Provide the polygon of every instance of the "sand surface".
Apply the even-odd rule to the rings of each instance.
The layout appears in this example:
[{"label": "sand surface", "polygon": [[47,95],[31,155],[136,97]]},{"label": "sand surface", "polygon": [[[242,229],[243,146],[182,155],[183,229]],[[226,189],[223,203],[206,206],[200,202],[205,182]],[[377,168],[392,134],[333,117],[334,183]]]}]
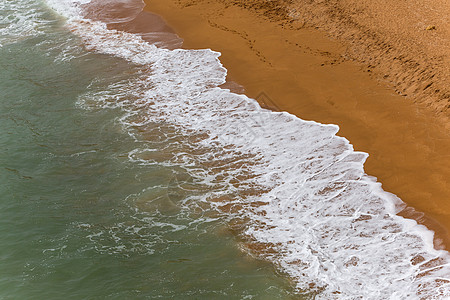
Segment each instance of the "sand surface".
[{"label": "sand surface", "polygon": [[[446,248],[450,250],[450,141],[448,115],[448,101],[445,97],[449,72],[449,59],[448,16],[445,12],[450,6],[442,1],[433,1],[442,6],[438,9],[428,0],[418,10],[414,0],[398,1],[390,6],[383,0],[357,2],[352,0],[332,1],[309,1],[307,5],[300,1],[290,4],[286,1],[240,0],[148,0],[146,9],[162,16],[184,40],[184,47],[189,49],[210,48],[222,53],[221,60],[229,72],[229,78],[244,86],[246,95],[257,99],[268,108],[288,111],[303,119],[340,125],[340,135],[349,139],[356,149],[371,154],[365,165],[366,173],[378,178],[384,189],[397,195],[410,206],[402,214],[411,217],[433,229]],[[427,24],[434,25],[436,29],[426,31]],[[371,38],[377,41],[371,45]],[[437,88],[439,92],[429,92]]]},{"label": "sand surface", "polygon": [[368,69],[374,69],[378,77],[385,79],[385,83],[392,85],[396,92],[417,102],[427,105],[434,111],[447,117],[450,117],[450,2],[446,0],[347,0],[313,1],[297,0],[288,6],[288,14],[297,21],[302,22],[307,26],[314,26],[324,30],[331,36],[345,42],[349,47],[346,56],[366,65]]}]

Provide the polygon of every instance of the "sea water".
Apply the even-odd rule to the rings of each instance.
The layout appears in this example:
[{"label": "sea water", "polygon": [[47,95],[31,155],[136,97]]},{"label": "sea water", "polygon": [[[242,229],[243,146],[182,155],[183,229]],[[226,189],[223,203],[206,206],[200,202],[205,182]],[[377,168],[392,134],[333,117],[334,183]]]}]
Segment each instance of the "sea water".
[{"label": "sea water", "polygon": [[110,29],[103,22],[89,19],[84,13],[89,7],[101,3],[85,0],[13,0],[1,2],[0,33],[1,196],[0,211],[0,299],[44,299],[71,298],[279,299],[302,298],[334,299],[444,299],[450,296],[449,257],[447,252],[433,248],[433,232],[395,214],[404,207],[400,199],[382,190],[380,184],[364,173],[363,164],[368,154],[354,151],[349,141],[335,135],[339,127],[302,120],[290,114],[262,109],[254,100],[219,87],[226,81],[226,71],[219,62],[220,53],[209,50],[166,49],[163,43],[150,43],[138,35]]},{"label": "sea water", "polygon": [[[181,168],[164,164],[141,164],[128,158],[135,149],[148,149],[149,145],[130,136],[120,119],[124,115],[122,109],[85,108],[82,102],[94,90],[116,91],[111,87],[121,82],[136,79],[140,68],[122,59],[85,50],[82,41],[65,27],[66,21],[41,1],[1,1],[0,91],[0,299],[132,299],[136,298],[189,299],[238,299],[243,298],[286,299],[291,291],[287,280],[279,277],[271,264],[252,258],[240,250],[236,239],[220,219],[206,217],[173,204],[178,187],[170,183],[175,174],[187,176]],[[164,132],[155,139],[162,140]]]}]

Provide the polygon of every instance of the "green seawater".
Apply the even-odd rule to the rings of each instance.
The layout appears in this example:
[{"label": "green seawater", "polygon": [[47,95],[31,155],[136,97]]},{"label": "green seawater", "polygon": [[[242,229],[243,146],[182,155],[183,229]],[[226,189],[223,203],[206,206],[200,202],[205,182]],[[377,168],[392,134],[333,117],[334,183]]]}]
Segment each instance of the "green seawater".
[{"label": "green seawater", "polygon": [[149,165],[139,164],[130,160],[127,154],[146,142],[132,139],[118,120],[123,114],[119,109],[83,109],[78,103],[80,95],[84,95],[93,81],[105,86],[132,75],[135,67],[120,59],[87,51],[79,40],[64,27],[64,21],[38,1],[30,1],[46,21],[38,26],[41,33],[10,41],[0,48],[0,299],[286,299],[293,297],[289,282],[277,273],[272,265],[250,257],[240,250],[238,239],[227,231],[226,225],[218,219],[213,220],[178,207],[167,197],[158,197],[158,205],[145,205],[153,199],[151,192],[163,194],[176,170],[169,166],[155,164]]}]

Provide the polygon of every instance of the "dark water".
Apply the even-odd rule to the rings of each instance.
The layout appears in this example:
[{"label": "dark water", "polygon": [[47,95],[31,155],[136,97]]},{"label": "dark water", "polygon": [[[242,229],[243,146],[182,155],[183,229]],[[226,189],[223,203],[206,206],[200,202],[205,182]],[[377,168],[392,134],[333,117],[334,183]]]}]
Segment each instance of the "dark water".
[{"label": "dark water", "polygon": [[[100,78],[98,86],[102,87],[131,76],[136,67],[118,58],[86,52],[80,41],[63,27],[64,21],[38,1],[18,1],[15,14],[25,13],[20,7],[34,10],[37,15],[27,19],[36,32],[12,34],[3,38],[4,44],[0,50],[0,299],[128,299],[137,298],[210,299],[282,299],[291,298],[289,282],[276,274],[272,265],[252,258],[240,251],[238,239],[230,233],[224,223],[179,207],[170,200],[169,184],[174,174],[181,171],[169,166],[155,164],[146,166],[129,160],[129,152],[139,147],[139,142],[126,133],[118,119],[123,113],[116,109],[84,109],[78,105],[79,96],[87,92],[90,84]],[[3,18],[12,11],[2,10]]]}]

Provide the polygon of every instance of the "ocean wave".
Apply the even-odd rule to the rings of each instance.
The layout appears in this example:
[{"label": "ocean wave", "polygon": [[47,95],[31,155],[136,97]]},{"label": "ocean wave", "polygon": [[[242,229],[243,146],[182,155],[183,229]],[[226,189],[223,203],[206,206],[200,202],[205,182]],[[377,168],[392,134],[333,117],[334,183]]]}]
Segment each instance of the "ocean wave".
[{"label": "ocean wave", "polygon": [[49,22],[42,16],[46,13],[44,12],[36,1],[22,0],[16,1],[0,1],[0,47],[14,42],[38,35],[42,33],[42,27]]},{"label": "ocean wave", "polygon": [[[382,190],[381,184],[365,174],[363,166],[368,154],[355,151],[350,143],[344,138],[337,136],[338,126],[305,121],[285,112],[274,112],[261,108],[255,100],[218,87],[226,81],[227,70],[219,62],[220,53],[209,50],[170,50],[159,48],[146,42],[137,35],[108,29],[105,23],[83,18],[81,7],[88,2],[48,0],[49,5],[67,18],[69,28],[82,39],[86,49],[122,58],[137,66],[141,72],[104,90],[94,89],[80,97],[80,102],[88,106],[92,102],[101,107],[119,107],[127,113],[120,121],[134,138],[148,140],[148,148],[132,151],[129,158],[141,163],[151,163],[155,161],[183,167],[190,175],[192,180],[181,183],[189,192],[188,183],[197,187],[180,199],[182,205],[203,209],[214,210],[235,220],[240,234],[247,240],[243,247],[255,255],[271,261],[293,280],[300,294],[316,293],[316,299],[444,299],[450,296],[450,258],[447,252],[433,248],[433,232],[411,220],[396,215],[404,204],[396,196]],[[151,148],[157,144],[158,155]]]}]

